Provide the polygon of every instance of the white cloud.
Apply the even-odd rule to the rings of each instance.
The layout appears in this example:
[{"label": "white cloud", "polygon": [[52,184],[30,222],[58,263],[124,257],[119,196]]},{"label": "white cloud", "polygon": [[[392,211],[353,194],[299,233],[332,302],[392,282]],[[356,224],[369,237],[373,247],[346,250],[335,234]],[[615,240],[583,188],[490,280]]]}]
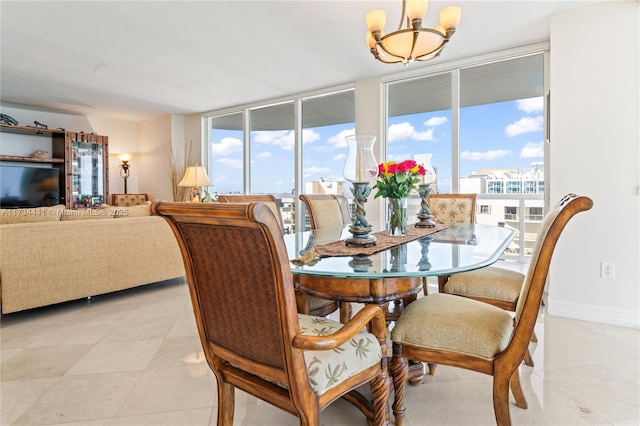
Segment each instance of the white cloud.
[{"label": "white cloud", "polygon": [[332,159],[332,161],[341,161],[346,159],[347,155],[348,154],[342,153],[335,155]]},{"label": "white cloud", "polygon": [[259,154],[255,157],[260,158],[269,158],[273,156],[271,152],[264,152]]},{"label": "white cloud", "polygon": [[527,113],[538,113],[543,111],[544,107],[544,97],[534,97],[536,98],[531,98],[519,100],[516,101],[518,109]]},{"label": "white cloud", "polygon": [[328,138],[327,143],[335,148],[346,148],[347,146],[346,140],[346,136],[355,135],[355,128],[350,129],[345,129],[341,131],[337,134]]},{"label": "white cloud", "polygon": [[398,163],[408,159],[412,159],[412,155],[408,153],[399,153],[397,154],[387,154],[386,162],[390,162],[393,161],[398,162]]},{"label": "white cloud", "polygon": [[318,167],[314,166],[312,167],[308,167],[304,169],[304,173],[305,177],[309,177],[314,174],[325,173],[329,173],[333,171],[329,168],[325,167]]},{"label": "white cloud", "polygon": [[495,160],[495,159],[512,155],[512,150],[488,150],[490,151],[480,152],[463,151],[460,155],[461,159],[466,160],[476,161],[485,160]]},{"label": "white cloud", "polygon": [[439,116],[441,117],[433,117],[427,120],[424,124],[426,126],[437,126],[446,123],[448,120],[448,118],[444,116]]},{"label": "white cloud", "polygon": [[303,129],[302,134],[302,140],[303,144],[312,143],[316,141],[320,140],[320,134],[315,131],[311,129]]},{"label": "white cloud", "polygon": [[520,154],[520,158],[544,158],[544,153],[543,144],[542,142],[538,143],[530,142],[525,144],[525,145],[522,149]]},{"label": "white cloud", "polygon": [[240,139],[227,137],[222,139],[219,143],[212,143],[212,151],[213,155],[226,155],[237,152],[242,152],[243,148],[243,144]]},{"label": "white cloud", "polygon": [[423,140],[433,140],[433,128],[427,130],[423,132],[416,131],[414,127],[408,122],[403,122],[405,123],[400,123],[389,126],[388,133],[388,140],[390,143],[395,142],[401,140],[409,139],[425,141]]},{"label": "white cloud", "polygon": [[293,131],[283,130],[281,131],[258,131],[252,132],[252,139],[255,143],[268,145],[272,145],[277,146],[284,150],[293,150],[294,146],[294,135]]},{"label": "white cloud", "polygon": [[543,129],[543,115],[533,117],[524,117],[514,123],[508,125],[505,130],[505,133],[510,137],[530,132],[539,131]]},{"label": "white cloud", "polygon": [[239,159],[220,158],[215,161],[228,167],[233,168],[237,168],[242,169],[243,167],[243,161],[240,159]]}]

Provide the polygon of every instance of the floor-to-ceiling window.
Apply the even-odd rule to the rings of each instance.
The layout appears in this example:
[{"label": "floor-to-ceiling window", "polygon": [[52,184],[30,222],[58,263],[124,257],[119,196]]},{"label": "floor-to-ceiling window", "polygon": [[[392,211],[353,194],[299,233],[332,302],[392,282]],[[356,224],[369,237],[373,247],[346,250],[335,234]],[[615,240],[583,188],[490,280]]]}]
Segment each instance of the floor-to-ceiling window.
[{"label": "floor-to-ceiling window", "polygon": [[[445,73],[437,75],[404,80],[388,85],[388,108],[386,146],[386,161],[400,162],[407,159],[412,159],[414,154],[429,153],[433,155],[432,162],[437,174],[437,182],[433,187],[439,192],[451,192],[452,170],[452,150],[451,146],[452,134],[452,118],[451,73]],[[412,193],[409,200],[409,215],[414,216],[420,208],[420,200],[417,193]]]},{"label": "floor-to-ceiling window", "polygon": [[[478,194],[477,221],[516,228],[519,236],[510,251],[522,260],[532,245],[540,210],[544,208],[545,174],[544,139],[545,52],[487,62],[447,69],[441,68],[436,72],[389,78],[385,84],[387,133],[379,139],[386,157],[378,161],[401,161],[421,153],[431,153],[438,177],[435,187],[438,192],[474,192]],[[305,214],[297,198],[300,193],[332,192],[350,194],[341,172],[347,152],[344,136],[355,133],[355,94],[352,86],[241,108],[208,117],[211,132],[210,167],[215,192],[271,193],[280,198],[287,229],[291,231],[305,227]],[[417,211],[419,200],[415,193],[410,201],[413,210]]]},{"label": "floor-to-ceiling window", "polygon": [[243,128],[244,112],[210,117],[209,122],[211,145],[210,149],[211,157],[209,167],[209,175],[213,185],[212,192],[216,194],[220,193],[224,194],[243,193],[244,155]]},{"label": "floor-to-ceiling window", "polygon": [[[517,230],[519,235],[508,251],[522,259],[531,252],[540,221],[539,214],[527,214],[532,210],[537,212],[544,207],[544,96],[545,92],[544,71],[544,53],[538,53],[517,58],[453,69],[436,74],[391,81],[387,84],[387,140],[386,161],[401,161],[416,153],[424,152],[433,154],[433,163],[437,170],[437,183],[432,189],[442,193],[477,193],[477,222],[511,227]],[[415,205],[417,198],[415,194],[413,200]]]},{"label": "floor-to-ceiling window", "polygon": [[544,205],[544,56],[542,53],[493,63],[460,69],[460,131],[459,142],[460,192],[477,193],[477,207],[491,206],[494,215],[477,215],[477,222],[510,227],[518,231],[518,235],[506,252],[522,259],[531,253],[542,218],[539,214],[530,215],[527,211],[541,211]]},{"label": "floor-to-ceiling window", "polygon": [[297,197],[301,193],[331,193],[348,195],[343,174],[343,166],[347,151],[345,136],[355,134],[355,96],[352,87],[322,93],[296,97],[277,103],[244,108],[240,111],[223,113],[205,118],[210,132],[209,168],[215,194],[239,193],[275,195],[280,204],[286,233],[305,228],[305,212]]},{"label": "floor-to-ceiling window", "polygon": [[[348,150],[345,137],[355,134],[355,95],[353,90],[339,92],[302,99],[302,192],[306,194],[336,194],[350,196],[347,183],[344,178],[343,172],[344,164]],[[305,228],[309,227],[309,221],[304,211],[304,205],[301,205],[301,214],[305,221]]]}]

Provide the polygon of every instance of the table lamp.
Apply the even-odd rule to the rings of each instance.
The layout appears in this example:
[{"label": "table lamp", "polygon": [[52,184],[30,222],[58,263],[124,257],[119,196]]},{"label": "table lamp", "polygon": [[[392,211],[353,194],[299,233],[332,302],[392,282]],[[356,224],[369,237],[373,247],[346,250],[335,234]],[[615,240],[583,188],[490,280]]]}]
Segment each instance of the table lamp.
[{"label": "table lamp", "polygon": [[189,167],[188,166],[182,179],[178,184],[178,186],[192,187],[190,193],[190,202],[202,202],[202,186],[211,186],[212,184],[207,175],[205,168],[197,164]]}]

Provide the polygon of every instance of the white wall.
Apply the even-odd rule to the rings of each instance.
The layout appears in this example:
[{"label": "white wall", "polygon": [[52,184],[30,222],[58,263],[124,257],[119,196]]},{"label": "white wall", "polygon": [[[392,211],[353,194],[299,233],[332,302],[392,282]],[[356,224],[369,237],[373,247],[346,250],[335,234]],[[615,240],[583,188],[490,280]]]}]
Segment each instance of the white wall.
[{"label": "white wall", "polygon": [[[588,196],[595,202],[592,209],[577,216],[568,225],[558,244],[554,257],[550,277],[549,313],[557,315],[639,328],[640,324],[640,124],[640,3],[634,1],[602,3],[554,16],[551,21],[551,128],[550,187],[552,204],[568,191]],[[615,280],[599,278],[601,261],[615,262]]]},{"label": "white wall", "polygon": [[191,162],[201,162],[200,155],[202,143],[200,133],[200,115],[186,116],[170,115],[144,121],[140,123],[140,154],[141,167],[145,170],[140,179],[140,185],[149,196],[151,200],[173,201],[173,195],[170,175],[172,151],[177,158],[183,159],[189,144],[192,144],[192,151]]}]

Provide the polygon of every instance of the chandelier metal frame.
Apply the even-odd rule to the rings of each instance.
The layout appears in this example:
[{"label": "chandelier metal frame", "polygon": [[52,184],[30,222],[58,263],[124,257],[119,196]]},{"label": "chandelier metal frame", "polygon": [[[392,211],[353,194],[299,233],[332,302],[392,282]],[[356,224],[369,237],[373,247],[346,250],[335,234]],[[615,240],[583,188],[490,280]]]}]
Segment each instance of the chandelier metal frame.
[{"label": "chandelier metal frame", "polygon": [[[379,10],[372,10],[367,15],[367,23],[368,29],[367,38],[370,50],[376,59],[386,64],[403,63],[404,65],[416,61],[426,62],[438,57],[455,32],[460,19],[461,11],[458,6],[451,6],[444,8],[440,11],[440,17],[441,25],[431,28],[422,27],[422,21],[427,9],[427,0],[408,0],[411,4],[411,12],[407,8],[407,0],[403,0],[401,18],[397,30],[385,35],[383,30],[386,19],[386,12]],[[395,41],[410,38],[410,48],[407,55],[394,50],[390,47]],[[406,28],[401,27],[406,20]],[[407,52],[406,44],[402,49]],[[439,42],[435,37],[440,37]],[[426,40],[421,42],[421,37]]]}]

